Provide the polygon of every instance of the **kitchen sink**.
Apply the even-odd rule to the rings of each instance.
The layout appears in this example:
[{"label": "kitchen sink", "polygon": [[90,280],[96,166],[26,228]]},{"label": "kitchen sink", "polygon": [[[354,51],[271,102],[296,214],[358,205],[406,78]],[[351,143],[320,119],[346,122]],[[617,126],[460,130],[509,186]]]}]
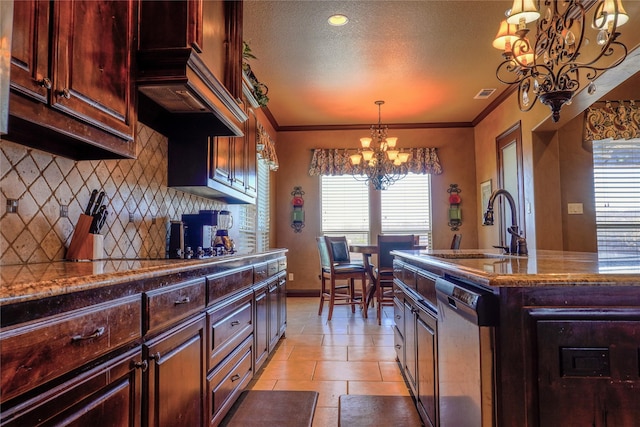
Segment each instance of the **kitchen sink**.
[{"label": "kitchen sink", "polygon": [[428,254],[432,256],[445,259],[485,259],[508,258],[518,258],[522,256],[506,254],[490,253],[483,253],[479,252],[477,253],[463,252],[458,253],[440,253]]}]

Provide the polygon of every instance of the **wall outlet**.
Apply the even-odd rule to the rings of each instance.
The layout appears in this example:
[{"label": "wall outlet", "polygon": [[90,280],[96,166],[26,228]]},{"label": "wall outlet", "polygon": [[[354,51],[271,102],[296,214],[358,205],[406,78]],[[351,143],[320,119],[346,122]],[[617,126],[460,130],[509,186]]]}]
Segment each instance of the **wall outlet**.
[{"label": "wall outlet", "polygon": [[583,204],[581,203],[568,203],[568,214],[572,215],[577,214],[583,214]]},{"label": "wall outlet", "polygon": [[288,280],[290,281],[294,281],[294,275],[293,273],[289,273],[288,276]]},{"label": "wall outlet", "polygon": [[6,202],[6,213],[17,213],[19,203],[17,199],[7,199]]}]

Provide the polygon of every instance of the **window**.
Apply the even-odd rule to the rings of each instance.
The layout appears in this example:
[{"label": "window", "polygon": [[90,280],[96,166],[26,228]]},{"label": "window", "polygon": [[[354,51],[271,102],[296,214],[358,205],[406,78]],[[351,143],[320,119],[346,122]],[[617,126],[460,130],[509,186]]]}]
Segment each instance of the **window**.
[{"label": "window", "polygon": [[640,138],[626,140],[593,140],[594,180],[597,238],[599,257],[603,259],[612,259],[637,258],[640,254]]},{"label": "window", "polygon": [[381,234],[412,234],[420,236],[420,244],[431,248],[431,220],[430,197],[430,175],[410,174],[380,193],[381,201]]},{"label": "window", "polygon": [[367,244],[375,240],[374,230],[380,230],[382,234],[414,234],[420,236],[420,244],[430,247],[431,243],[430,175],[410,174],[392,185],[386,190],[379,191],[379,197],[370,197],[369,188],[365,183],[349,175],[335,176],[321,176],[322,232],[326,235],[346,235],[351,244]]},{"label": "window", "polygon": [[258,158],[257,165],[257,196],[255,205],[241,205],[239,209],[239,241],[236,246],[242,249],[243,253],[258,253],[263,252],[269,249],[270,217],[269,192],[270,184],[270,172],[268,163],[264,160]]},{"label": "window", "polygon": [[257,211],[256,240],[257,252],[263,252],[269,249],[270,221],[270,170],[268,162],[260,158],[257,163],[257,196],[256,207]]},{"label": "window", "polygon": [[345,235],[351,244],[367,244],[369,240],[369,199],[368,188],[364,182],[358,181],[348,174],[339,176],[321,176],[321,197],[322,229],[323,235],[336,236]]}]

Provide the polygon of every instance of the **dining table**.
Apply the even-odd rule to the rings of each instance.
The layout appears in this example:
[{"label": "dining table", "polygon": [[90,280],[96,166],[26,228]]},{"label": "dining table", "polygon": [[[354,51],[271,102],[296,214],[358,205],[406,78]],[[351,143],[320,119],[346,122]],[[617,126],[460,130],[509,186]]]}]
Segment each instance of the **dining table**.
[{"label": "dining table", "polygon": [[371,256],[378,253],[378,245],[360,244],[351,244],[349,247],[350,252],[362,254],[363,264],[368,274],[370,284],[367,289],[367,295],[365,301],[365,307],[369,307],[370,302],[374,298],[376,291],[376,278],[374,274],[374,267],[371,263]]},{"label": "dining table", "polygon": [[[371,256],[378,254],[378,245],[362,244],[349,244],[349,251],[352,253],[362,253],[363,263],[368,274],[370,282],[367,292],[366,301],[365,299],[366,307],[369,307],[370,302],[375,296],[377,288],[377,283],[376,276],[374,273],[375,266],[371,263]],[[414,249],[426,249],[426,246],[420,245],[415,245]]]}]

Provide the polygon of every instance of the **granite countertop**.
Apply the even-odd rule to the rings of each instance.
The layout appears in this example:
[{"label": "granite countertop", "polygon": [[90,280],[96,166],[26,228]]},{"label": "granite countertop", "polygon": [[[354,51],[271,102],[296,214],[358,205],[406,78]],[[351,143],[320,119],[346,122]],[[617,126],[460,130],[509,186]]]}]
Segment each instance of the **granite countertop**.
[{"label": "granite countertop", "polygon": [[142,280],[166,275],[215,266],[223,268],[227,263],[231,263],[231,267],[239,265],[245,260],[265,255],[282,253],[287,250],[273,250],[261,254],[243,255],[233,255],[200,259],[112,259],[82,262],[60,261],[55,262],[12,265],[4,265],[0,267],[0,306],[13,303],[21,302],[74,292],[98,288],[138,280]]},{"label": "granite countertop", "polygon": [[451,274],[493,287],[522,287],[552,285],[601,285],[640,286],[640,259],[599,259],[598,253],[569,252],[541,250],[533,251],[527,256],[517,256],[503,255],[500,250],[484,249],[474,250],[452,250],[434,251],[430,250],[398,251],[394,253],[407,259],[439,268]]}]

